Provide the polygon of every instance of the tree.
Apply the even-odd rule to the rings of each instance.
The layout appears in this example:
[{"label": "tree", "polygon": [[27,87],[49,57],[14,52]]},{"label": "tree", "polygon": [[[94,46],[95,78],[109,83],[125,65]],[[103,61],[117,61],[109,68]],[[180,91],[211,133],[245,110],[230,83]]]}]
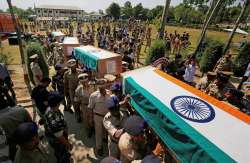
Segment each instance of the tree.
[{"label": "tree", "polygon": [[246,10],[250,3],[250,2],[249,0],[245,0],[245,2],[243,6],[240,14],[236,22],[235,23],[234,27],[231,33],[224,49],[223,55],[224,53],[224,56],[227,52],[229,48],[231,43],[236,30],[237,29],[242,18],[243,17]]},{"label": "tree", "polygon": [[[195,51],[195,55],[197,53],[202,43],[206,33],[208,26],[210,23],[216,12],[220,6],[222,4],[223,0],[218,0],[215,5],[214,8],[213,6],[214,5],[211,5],[210,10],[211,10],[211,13],[209,14],[207,14],[208,19],[207,17],[206,21],[207,20],[204,25],[203,31],[202,32],[197,46]],[[214,3],[215,0],[213,0]],[[212,10],[211,8],[213,7],[213,8]]]},{"label": "tree", "polygon": [[0,8],[0,13],[4,13],[5,12],[1,9]]},{"label": "tree", "polygon": [[124,7],[122,7],[121,12],[125,19],[126,18],[131,18],[129,17],[133,16],[133,9],[130,1],[126,1],[124,4]]},{"label": "tree", "polygon": [[157,16],[162,16],[163,10],[164,10],[164,6],[161,6],[159,5],[157,6],[151,10],[153,17],[154,18],[159,17]]},{"label": "tree", "polygon": [[104,15],[104,11],[100,9],[99,11],[98,9],[98,13],[102,15]]},{"label": "tree", "polygon": [[162,20],[159,32],[159,38],[162,39],[164,35],[165,27],[167,19],[168,11],[171,1],[172,0],[166,0],[165,6],[164,9],[162,16],[162,18],[161,22]]},{"label": "tree", "polygon": [[111,16],[115,19],[119,19],[121,13],[121,9],[119,5],[119,4],[113,2],[106,10],[106,13]]},{"label": "tree", "polygon": [[240,50],[239,54],[235,59],[233,63],[234,63],[233,70],[235,76],[241,77],[243,76],[245,71],[247,67],[249,62],[250,62],[250,42],[246,42],[242,48]]},{"label": "tree", "polygon": [[206,48],[204,50],[203,54],[201,55],[200,66],[200,71],[203,73],[205,73],[209,71],[212,71],[214,67],[216,64],[217,60],[221,57],[223,52],[223,48],[224,44],[216,40],[210,39],[208,39]]},{"label": "tree", "polygon": [[137,4],[133,9],[133,14],[135,18],[140,19],[140,17],[142,13],[144,8],[143,7],[141,3]]},{"label": "tree", "polygon": [[145,63],[145,65],[148,65],[152,63],[158,59],[164,57],[165,55],[165,44],[163,40],[158,40],[160,39],[156,40],[155,40],[152,45],[146,56]]}]

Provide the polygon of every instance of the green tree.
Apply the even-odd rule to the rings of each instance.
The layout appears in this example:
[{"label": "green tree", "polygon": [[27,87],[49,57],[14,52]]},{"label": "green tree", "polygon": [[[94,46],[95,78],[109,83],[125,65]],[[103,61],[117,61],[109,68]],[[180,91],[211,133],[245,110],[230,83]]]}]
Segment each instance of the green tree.
[{"label": "green tree", "polygon": [[32,83],[34,83],[33,79],[33,75],[31,70],[30,67],[31,59],[30,61],[29,57],[35,54],[38,54],[39,58],[39,66],[40,66],[44,76],[49,76],[49,71],[48,66],[45,60],[45,56],[44,58],[43,53],[44,55],[42,47],[39,43],[30,43],[27,48],[26,58],[26,62],[24,62],[28,65],[26,65],[28,68],[28,73]]},{"label": "green tree", "polygon": [[141,3],[137,4],[133,9],[133,16],[138,19],[140,18],[142,14],[144,9]]},{"label": "green tree", "polygon": [[245,43],[243,47],[240,50],[239,55],[235,58],[234,62],[233,71],[235,76],[243,76],[248,64],[250,61],[250,42],[246,42],[248,43]]},{"label": "green tree", "polygon": [[207,42],[206,48],[204,50],[203,54],[201,54],[200,67],[200,71],[203,73],[205,73],[209,71],[212,71],[217,62],[217,60],[221,57],[223,53],[223,49],[224,45],[222,42],[216,40],[210,39]]},{"label": "green tree", "polygon": [[124,15],[124,18],[131,18],[129,17],[133,16],[133,9],[132,5],[130,1],[126,1],[124,4],[124,8],[123,6],[121,10],[122,15]]},{"label": "green tree", "polygon": [[152,15],[153,18],[160,17],[162,15],[164,8],[164,6],[161,6],[159,5],[155,7],[156,8],[151,9]]},{"label": "green tree", "polygon": [[113,2],[106,10],[106,13],[111,16],[115,19],[119,19],[119,18],[121,14],[121,9],[119,5],[119,4]]},{"label": "green tree", "polygon": [[145,65],[148,65],[152,63],[158,59],[165,56],[165,44],[163,40],[155,40],[152,45],[146,56],[145,63]]}]

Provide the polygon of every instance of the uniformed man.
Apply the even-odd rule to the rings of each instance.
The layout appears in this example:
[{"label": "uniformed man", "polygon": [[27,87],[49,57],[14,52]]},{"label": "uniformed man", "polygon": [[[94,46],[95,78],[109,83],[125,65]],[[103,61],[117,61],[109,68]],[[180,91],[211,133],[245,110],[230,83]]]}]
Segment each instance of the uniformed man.
[{"label": "uniformed man", "polygon": [[226,55],[220,59],[219,60],[216,65],[215,68],[214,72],[215,70],[215,72],[226,71],[232,71],[233,64],[231,60],[231,56],[232,55],[228,54]]},{"label": "uniformed man", "polygon": [[103,79],[103,83],[98,83],[99,85],[98,91],[95,92],[90,95],[88,108],[93,111],[93,118],[95,131],[96,147],[96,153],[101,156],[103,153],[103,147],[102,147],[104,135],[105,135],[105,131],[103,126],[103,122],[104,116],[108,113],[108,109],[106,105],[109,95],[108,95],[104,85],[105,83]]},{"label": "uniformed man", "polygon": [[216,77],[216,73],[214,72],[209,72],[203,77],[202,77],[196,85],[196,88],[202,91],[205,91],[209,84],[214,81],[215,77]]},{"label": "uniformed man", "polygon": [[65,72],[64,77],[64,96],[66,97],[67,101],[67,109],[70,109],[72,105],[72,103],[74,108],[74,103],[75,91],[77,87],[78,83],[78,77],[79,73],[76,68],[77,68],[76,61],[75,59],[69,59],[67,63],[67,68],[68,66],[69,70]]},{"label": "uniformed man", "polygon": [[[62,95],[64,96],[64,74],[66,69],[61,66],[63,65],[58,64],[56,66],[55,64],[55,69],[56,73],[53,77],[52,75],[52,88],[56,91],[57,91]],[[64,97],[62,104],[63,102],[64,108],[64,110],[69,112],[72,113],[74,112],[70,109],[67,109],[66,104],[65,98]]]},{"label": "uniformed man", "polygon": [[146,141],[144,135],[145,124],[144,120],[140,117],[135,115],[131,116],[126,120],[126,121],[124,125],[124,132],[121,136],[119,140],[118,144],[121,154],[120,159],[122,163],[129,163],[134,160],[140,160],[146,155],[147,155],[147,147]]},{"label": "uniformed man", "polygon": [[88,102],[90,94],[89,90],[88,89],[88,74],[84,73],[83,73],[79,75],[78,76],[79,83],[78,86],[75,91],[75,100],[74,98],[75,106],[75,110],[77,117],[77,121],[80,122],[81,122],[82,118],[83,118],[86,129],[89,130],[88,122],[87,117],[87,112]]},{"label": "uniformed man", "polygon": [[51,81],[51,79],[47,77],[44,77],[45,78],[41,79],[41,81],[32,91],[32,92],[31,96],[34,101],[35,101],[36,107],[37,107],[39,116],[42,118],[47,108],[48,104],[48,99],[49,93],[47,89],[47,88],[49,85]]},{"label": "uniformed man", "polygon": [[0,125],[0,162],[5,163],[11,163],[11,161],[9,157],[9,147],[8,142],[5,131],[4,130]]},{"label": "uniformed man", "polygon": [[229,81],[230,76],[227,75],[222,73],[218,73],[216,78],[214,82],[210,83],[208,87],[206,88],[205,92],[209,95],[214,97],[220,100],[223,100],[225,98],[225,94],[227,90],[227,89],[231,88],[235,88],[234,87]]},{"label": "uniformed man", "polygon": [[[117,97],[114,95],[107,100],[107,106],[109,110],[109,111],[105,116],[103,122],[103,124],[108,133],[108,142],[109,156],[116,157],[114,158],[119,158],[120,156],[120,152],[118,146],[118,141],[123,132],[123,127],[127,116],[120,111],[120,103],[118,97]],[[126,102],[128,101],[126,98]]]},{"label": "uniformed man", "polygon": [[243,112],[248,114],[250,111],[250,107],[249,102],[248,100],[243,98],[244,97],[244,93],[236,89],[228,89],[226,93],[225,94],[225,99],[223,99],[232,105],[238,108]]},{"label": "uniformed man", "polygon": [[[21,123],[26,122],[30,122],[31,120],[30,114],[29,114],[27,110],[26,111],[23,107],[17,106],[11,106],[9,100],[13,100],[12,99],[8,94],[2,94],[2,92],[0,92],[0,125],[4,130],[6,134],[7,139],[10,140],[11,140],[13,134],[15,130]],[[8,140],[9,150],[9,158],[14,161],[14,157],[16,152],[16,143],[12,141],[9,141]]]},{"label": "uniformed man", "polygon": [[59,64],[63,64],[64,62],[64,57],[63,53],[62,48],[58,42],[57,42],[55,47],[53,49],[53,53],[55,61],[54,60],[54,65]]},{"label": "uniformed man", "polygon": [[33,78],[35,86],[39,85],[41,80],[43,77],[43,73],[40,66],[39,66],[38,62],[39,58],[37,54],[35,54],[30,57],[31,61],[30,66],[33,76]]},{"label": "uniformed man", "polygon": [[16,141],[19,146],[18,150],[15,157],[14,163],[29,163],[27,162],[34,163],[49,163],[49,157],[47,153],[45,151],[40,145],[40,140],[38,134],[38,126],[33,122],[27,122],[19,125],[17,129],[15,130],[14,135]]},{"label": "uniformed man", "polygon": [[44,124],[45,129],[45,133],[51,146],[53,147],[55,154],[58,163],[70,163],[70,158],[71,156],[69,151],[72,150],[72,146],[69,142],[68,139],[67,124],[65,120],[63,115],[59,109],[60,104],[63,98],[59,93],[55,92],[56,93],[51,93],[48,99],[48,103],[49,107],[47,109],[44,117],[45,121],[45,126]]},{"label": "uniformed man", "polygon": [[13,87],[14,85],[11,79],[10,75],[5,65],[6,64],[0,63],[0,81],[2,81],[4,85],[5,83],[7,87],[10,92],[11,92],[12,96],[13,99],[16,100],[15,90],[14,92]]}]

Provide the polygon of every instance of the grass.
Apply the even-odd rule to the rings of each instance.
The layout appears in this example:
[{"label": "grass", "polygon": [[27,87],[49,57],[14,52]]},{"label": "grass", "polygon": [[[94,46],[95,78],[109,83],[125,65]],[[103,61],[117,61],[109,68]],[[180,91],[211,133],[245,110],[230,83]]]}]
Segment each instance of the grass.
[{"label": "grass", "polygon": [[16,65],[14,64],[19,64],[21,63],[21,59],[20,55],[19,48],[20,47],[16,46],[3,45],[3,54],[7,55],[8,59],[7,65],[8,64],[12,64]]},{"label": "grass", "polygon": [[[175,30],[176,32],[181,34],[184,32],[188,32],[190,35],[190,40],[191,44],[189,48],[185,49],[180,52],[184,55],[192,53],[194,51],[200,35],[201,31],[200,29],[185,28],[181,27],[171,26],[166,26],[166,29],[168,33],[174,33]],[[6,55],[7,53],[11,59],[10,63],[8,64],[20,64],[20,53],[18,49],[18,46],[10,46],[6,44],[3,44],[3,51]],[[230,33],[228,32],[224,32],[212,31],[208,30],[207,33],[207,37],[210,37],[226,43]],[[237,34],[235,34],[233,39],[233,43],[239,43],[243,35]],[[155,26],[153,25],[151,25],[152,29],[152,37],[154,40],[157,36],[157,30]],[[142,46],[141,54],[143,59],[146,53],[144,52],[145,46]],[[233,54],[237,54],[237,49],[233,48],[232,49]],[[250,36],[248,36],[247,39],[250,40]],[[86,24],[84,30],[85,33],[86,29]]]}]

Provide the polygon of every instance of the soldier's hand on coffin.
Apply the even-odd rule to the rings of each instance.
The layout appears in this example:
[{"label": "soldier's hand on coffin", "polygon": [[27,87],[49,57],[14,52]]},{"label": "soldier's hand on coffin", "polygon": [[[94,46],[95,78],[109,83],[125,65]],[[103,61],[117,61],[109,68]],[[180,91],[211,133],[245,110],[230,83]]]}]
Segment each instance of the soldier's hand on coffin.
[{"label": "soldier's hand on coffin", "polygon": [[116,131],[114,135],[115,138],[119,139],[120,137],[123,133],[123,129],[120,129]]},{"label": "soldier's hand on coffin", "polygon": [[124,98],[124,100],[126,103],[130,101],[131,97],[129,94],[125,96],[127,97]]}]

